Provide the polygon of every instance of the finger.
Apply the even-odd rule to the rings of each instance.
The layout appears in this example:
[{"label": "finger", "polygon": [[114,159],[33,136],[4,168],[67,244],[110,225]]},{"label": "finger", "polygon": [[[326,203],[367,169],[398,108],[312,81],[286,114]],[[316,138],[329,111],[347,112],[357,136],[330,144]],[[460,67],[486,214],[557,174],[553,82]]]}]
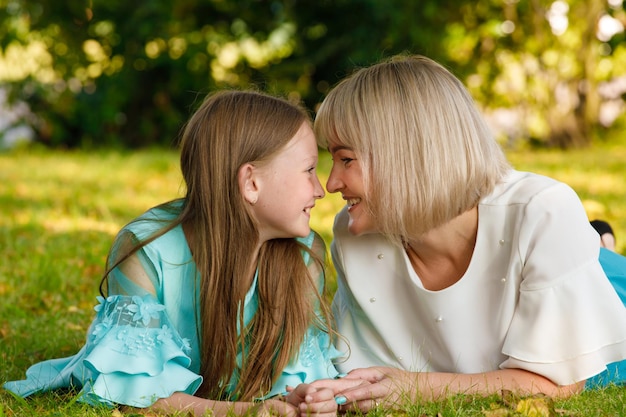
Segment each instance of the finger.
[{"label": "finger", "polygon": [[338,409],[338,406],[334,400],[334,398],[327,400],[308,403],[301,403],[299,407],[301,411],[307,410],[319,412],[324,412],[336,410]]},{"label": "finger", "polygon": [[347,379],[343,381],[343,383],[344,391],[353,390],[358,388],[362,388],[370,385],[374,383],[364,379]]},{"label": "finger", "polygon": [[309,414],[307,415],[315,414],[315,415],[327,413],[336,413],[338,409],[338,406],[335,402],[333,397],[329,400],[319,402],[307,403],[302,403],[299,407],[301,414]]},{"label": "finger", "polygon": [[357,401],[347,402],[343,405],[339,405],[339,410],[342,412],[351,412],[366,413],[381,406],[378,400],[367,399],[365,400],[361,400]]},{"label": "finger", "polygon": [[385,394],[384,387],[381,387],[380,384],[365,384],[352,389],[341,392],[340,394],[335,396],[335,402],[339,405],[341,410],[358,410],[367,411],[372,408],[372,406],[376,404],[376,401],[380,401],[381,396]]},{"label": "finger", "polygon": [[306,384],[305,383],[297,385],[295,388],[294,387],[292,392],[299,397],[304,399],[307,395],[308,395],[315,392],[318,388],[315,387],[310,384]]},{"label": "finger", "polygon": [[331,387],[340,385],[343,382],[339,379],[317,379],[309,384],[315,387]]},{"label": "finger", "polygon": [[311,383],[311,387],[312,386],[319,389],[323,388],[327,388],[332,390],[336,393],[355,387],[361,384],[362,380],[356,379],[352,379],[342,378],[344,379],[330,380],[332,379],[320,380]]},{"label": "finger", "polygon": [[353,410],[355,411],[359,411],[367,413],[368,412],[379,408],[380,406],[380,401],[376,399],[368,399],[352,403]]},{"label": "finger", "polygon": [[328,401],[332,401],[334,404],[334,398],[335,394],[333,390],[326,388],[321,388],[311,392],[307,393],[305,400],[308,403]]},{"label": "finger", "polygon": [[312,392],[316,392],[316,389],[308,384],[300,384],[295,387],[287,387],[289,393],[285,397],[286,401],[292,405],[297,407],[301,402],[305,401],[307,396]]},{"label": "finger", "polygon": [[345,378],[354,379],[364,379],[370,381],[378,381],[382,379],[385,375],[382,369],[376,368],[360,368],[349,372]]},{"label": "finger", "polygon": [[369,404],[370,408],[370,410],[372,409],[376,409],[380,408],[380,401],[377,399],[371,399]]},{"label": "finger", "polygon": [[361,400],[373,398],[369,386],[366,388],[360,385],[355,387],[349,388],[338,393],[335,393],[335,400],[338,405],[343,406],[355,402],[361,401]]}]

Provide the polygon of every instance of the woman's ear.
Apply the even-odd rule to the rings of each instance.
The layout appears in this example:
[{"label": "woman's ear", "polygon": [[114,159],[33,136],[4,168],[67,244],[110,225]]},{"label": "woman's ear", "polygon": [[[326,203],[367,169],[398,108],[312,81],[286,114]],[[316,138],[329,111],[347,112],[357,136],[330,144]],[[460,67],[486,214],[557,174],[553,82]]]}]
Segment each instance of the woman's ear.
[{"label": "woman's ear", "polygon": [[259,189],[257,179],[257,168],[253,164],[249,163],[245,163],[239,168],[238,175],[238,181],[241,193],[246,201],[251,205],[255,205],[258,200]]}]

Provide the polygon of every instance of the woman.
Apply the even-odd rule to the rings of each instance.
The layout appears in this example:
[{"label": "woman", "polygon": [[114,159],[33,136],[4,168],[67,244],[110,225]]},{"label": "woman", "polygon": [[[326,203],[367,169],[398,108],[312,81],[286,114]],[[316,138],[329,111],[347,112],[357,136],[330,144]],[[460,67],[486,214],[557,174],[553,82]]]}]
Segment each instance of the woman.
[{"label": "woman", "polygon": [[315,379],[336,377],[337,373],[331,361],[335,352],[330,345],[327,307],[323,296],[325,243],[309,228],[310,211],[324,192],[316,174],[318,150],[307,112],[283,100],[259,93],[230,91],[210,95],[187,123],[181,146],[181,169],[187,188],[185,197],[155,207],[124,227],[115,240],[107,264],[108,297],[101,297],[97,316],[90,328],[85,347],[73,357],[43,362],[28,369],[26,380],[9,382],[4,387],[22,396],[63,387],[78,387],[80,401],[95,404],[117,404],[169,412],[190,412],[195,415],[242,414],[262,408],[283,415],[336,415],[337,406],[329,389],[317,389],[308,384]]},{"label": "woman", "polygon": [[[340,192],[348,205],[336,216],[332,254],[339,278],[333,306],[339,332],[349,341],[350,356],[338,365],[340,371],[351,371],[343,381],[321,381],[315,385],[335,388],[338,403],[366,411],[380,402],[389,405],[408,399],[435,399],[459,393],[488,395],[506,389],[525,395],[540,392],[553,396],[566,396],[582,391],[586,380],[607,370],[606,365],[626,358],[626,311],[598,261],[600,249],[598,235],[590,225],[580,200],[571,188],[550,178],[512,170],[462,83],[440,65],[422,56],[395,58],[361,70],[341,82],[327,95],[316,116],[315,129],[319,141],[330,150],[334,162],[327,186],[328,192]],[[358,378],[368,383],[354,387]]]}]

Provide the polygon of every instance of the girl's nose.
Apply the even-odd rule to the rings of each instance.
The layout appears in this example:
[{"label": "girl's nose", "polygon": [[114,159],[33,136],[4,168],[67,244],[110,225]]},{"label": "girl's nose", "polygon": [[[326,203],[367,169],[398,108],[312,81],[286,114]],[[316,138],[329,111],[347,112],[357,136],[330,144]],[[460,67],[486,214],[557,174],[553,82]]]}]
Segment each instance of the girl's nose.
[{"label": "girl's nose", "polygon": [[324,197],[325,196],[325,192],[323,187],[322,186],[320,180],[319,182],[319,177],[316,176],[315,193],[315,197],[316,199],[320,199]]}]

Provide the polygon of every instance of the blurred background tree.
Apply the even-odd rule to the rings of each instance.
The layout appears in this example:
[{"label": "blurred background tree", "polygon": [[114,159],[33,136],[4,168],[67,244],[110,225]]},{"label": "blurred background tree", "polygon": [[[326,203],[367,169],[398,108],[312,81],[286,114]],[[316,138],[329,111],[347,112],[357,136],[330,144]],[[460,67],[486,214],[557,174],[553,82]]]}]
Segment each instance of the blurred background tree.
[{"label": "blurred background tree", "polygon": [[72,147],[172,145],[186,119],[205,94],[219,88],[256,88],[303,102],[312,110],[334,84],[355,69],[403,52],[424,54],[446,65],[466,83],[503,143],[517,146],[530,144],[565,148],[586,146],[601,138],[600,132],[624,126],[624,94],[626,90],[626,50],[623,42],[626,20],[622,0],[476,0],[385,0],[192,0],[131,2],[118,0],[0,0],[0,89],[11,103],[26,103],[31,109],[21,120],[32,128],[38,141],[54,146]]}]

